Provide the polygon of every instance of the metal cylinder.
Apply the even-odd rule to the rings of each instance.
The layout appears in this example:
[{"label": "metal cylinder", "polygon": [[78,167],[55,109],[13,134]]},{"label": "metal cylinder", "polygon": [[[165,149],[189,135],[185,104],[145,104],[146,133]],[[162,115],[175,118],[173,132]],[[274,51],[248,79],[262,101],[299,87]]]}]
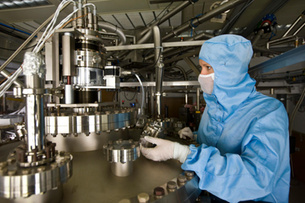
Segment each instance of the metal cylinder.
[{"label": "metal cylinder", "polygon": [[113,174],[119,177],[124,177],[128,176],[132,173],[133,169],[133,162],[131,161],[129,161],[125,163],[117,162],[111,163],[111,170]]},{"label": "metal cylinder", "polygon": [[156,66],[155,70],[156,74],[156,94],[155,92],[156,97],[157,113],[157,117],[160,117],[161,115],[161,103],[162,91],[163,73],[163,69],[164,65],[162,62],[162,56],[161,37],[160,30],[158,26],[154,26],[153,29],[154,37],[155,55],[155,62]]},{"label": "metal cylinder", "polygon": [[73,104],[74,102],[74,93],[73,86],[71,85],[65,85],[65,104]]},{"label": "metal cylinder", "polygon": [[63,76],[73,76],[75,75],[75,71],[74,62],[75,61],[74,57],[75,45],[75,41],[73,35],[70,33],[65,33],[62,37],[62,52],[63,70]]},{"label": "metal cylinder", "polygon": [[28,147],[28,151],[32,151],[32,150],[36,149],[40,152],[44,147],[44,134],[45,130],[44,119],[43,99],[44,87],[44,82],[42,78],[41,79],[37,73],[32,75],[26,75],[25,80],[26,78],[26,85],[27,89],[23,90],[23,92],[26,96],[26,123]]}]

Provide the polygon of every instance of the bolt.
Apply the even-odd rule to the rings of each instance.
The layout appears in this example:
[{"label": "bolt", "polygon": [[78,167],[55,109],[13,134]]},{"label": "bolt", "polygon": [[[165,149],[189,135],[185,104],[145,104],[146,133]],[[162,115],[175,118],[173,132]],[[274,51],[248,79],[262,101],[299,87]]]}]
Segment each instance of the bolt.
[{"label": "bolt", "polygon": [[182,174],[179,174],[178,178],[177,179],[178,185],[181,186],[182,186],[186,184],[187,180],[186,176]]},{"label": "bolt", "polygon": [[169,192],[174,192],[177,188],[177,183],[173,181],[169,181],[167,184],[167,188]]},{"label": "bolt", "polygon": [[156,187],[155,189],[154,187],[154,194],[157,199],[160,199],[164,196],[165,192],[164,188],[160,187]]},{"label": "bolt", "polygon": [[149,195],[146,193],[141,193],[137,195],[137,196],[139,203],[147,203],[149,200]]},{"label": "bolt", "polygon": [[191,180],[194,176],[194,172],[192,171],[186,171],[184,172],[187,179],[187,180]]}]

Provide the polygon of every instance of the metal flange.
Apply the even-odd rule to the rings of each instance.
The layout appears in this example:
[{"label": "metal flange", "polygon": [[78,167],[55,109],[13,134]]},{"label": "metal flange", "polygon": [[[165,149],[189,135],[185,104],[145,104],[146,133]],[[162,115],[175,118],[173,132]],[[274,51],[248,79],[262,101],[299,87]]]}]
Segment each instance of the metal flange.
[{"label": "metal flange", "polygon": [[72,160],[73,158],[71,154],[67,152],[61,152],[55,156],[57,157],[54,162],[45,165],[34,167],[20,167],[17,162],[13,159],[9,159],[4,162],[0,162],[0,196],[11,199],[16,198],[24,198],[33,195],[41,194],[53,189],[57,189],[61,184],[66,182],[72,175]]},{"label": "metal flange", "polygon": [[140,158],[140,149],[139,142],[131,140],[121,140],[121,139],[114,142],[111,142],[111,141],[106,145],[103,146],[104,152],[106,155],[107,153],[107,161],[111,162],[119,162],[124,163],[132,161],[135,161],[139,156]]},{"label": "metal flange", "polygon": [[135,125],[136,121],[137,113],[134,109],[129,109],[125,110],[115,111],[97,112],[68,115],[60,114],[62,115],[51,115],[45,117],[46,125],[46,134],[51,135],[55,135],[60,134],[65,135],[70,134],[72,135],[84,133],[88,135],[91,133],[109,132],[112,130],[117,130],[131,127],[131,126]]}]

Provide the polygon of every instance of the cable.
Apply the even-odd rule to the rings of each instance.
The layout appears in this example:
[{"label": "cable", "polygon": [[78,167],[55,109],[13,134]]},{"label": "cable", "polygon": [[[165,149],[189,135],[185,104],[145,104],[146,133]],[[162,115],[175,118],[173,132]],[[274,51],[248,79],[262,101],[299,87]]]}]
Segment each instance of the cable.
[{"label": "cable", "polygon": [[[2,64],[0,68],[0,72],[4,70],[7,65],[20,53],[20,51],[24,49],[24,48],[37,34],[47,23],[49,23],[48,27],[48,28],[55,23],[56,20],[59,14],[59,12],[69,5],[70,3],[74,3],[74,5],[76,5],[74,1],[70,0],[66,0],[68,1],[62,1],[59,7],[58,8],[58,12],[57,12],[51,16],[35,30],[15,52]],[[2,97],[5,92],[9,89],[12,84],[22,72],[22,66],[20,66],[11,76],[7,78],[7,80],[0,85],[0,97]],[[34,49],[36,48],[39,43],[37,43]],[[49,24],[50,19],[51,21]]]},{"label": "cable", "polygon": [[[27,44],[32,40],[43,27],[49,23],[49,21],[53,18],[54,14],[53,14],[36,29],[22,44],[6,61],[2,64],[0,68],[0,72],[4,70],[7,65],[14,59]],[[60,9],[62,10],[67,7],[70,3],[71,2],[66,2],[62,8]]]}]

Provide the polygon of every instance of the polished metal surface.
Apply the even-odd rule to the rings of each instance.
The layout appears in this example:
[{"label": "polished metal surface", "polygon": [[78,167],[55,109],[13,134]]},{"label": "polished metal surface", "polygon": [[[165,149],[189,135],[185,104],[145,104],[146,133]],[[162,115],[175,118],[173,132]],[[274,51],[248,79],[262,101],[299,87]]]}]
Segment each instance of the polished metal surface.
[{"label": "polished metal surface", "polygon": [[103,147],[104,151],[107,156],[107,160],[110,162],[119,162],[124,163],[132,161],[134,161],[138,158],[140,157],[140,149],[139,142],[135,141],[131,139],[127,140],[122,140],[120,139],[114,142],[111,141]]},{"label": "polished metal surface", "polygon": [[77,76],[73,77],[74,81],[72,82],[77,86],[81,86],[79,87],[86,86],[103,85],[103,73],[102,69],[95,68],[79,67],[77,69]]},{"label": "polished metal surface", "polygon": [[177,161],[173,160],[162,162],[155,162],[142,157],[138,158],[133,164],[133,173],[126,177],[118,177],[111,173],[111,164],[107,162],[107,158],[103,154],[102,150],[96,150],[98,151],[84,152],[77,152],[73,153],[73,175],[69,182],[63,185],[64,189],[64,196],[62,202],[67,203],[81,203],[85,202],[89,203],[93,202],[106,203],[116,203],[123,199],[135,197],[140,193],[146,192],[144,193],[152,194],[154,188],[163,184],[177,177],[182,171],[180,167],[181,164]]},{"label": "polished metal surface", "polygon": [[80,114],[68,115],[53,115],[45,116],[46,128],[46,134],[55,136],[61,134],[65,136],[70,134],[76,136],[79,134],[84,133],[88,136],[90,132],[91,133],[108,132],[112,130],[117,130],[135,125],[136,121],[137,112],[133,109],[129,109],[125,110],[116,110],[112,112],[111,111],[101,112],[97,112],[87,113],[79,115]]},{"label": "polished metal surface", "polygon": [[[199,85],[198,81],[163,81],[163,85],[161,86],[199,86]],[[121,82],[120,85],[120,87],[136,87],[141,85],[137,82]],[[153,82],[142,82],[144,87],[155,87],[156,85],[156,83],[152,81]],[[96,88],[98,87],[93,87]]]},{"label": "polished metal surface", "polygon": [[105,153],[107,157],[107,162],[108,160],[111,164],[111,169],[113,174],[119,177],[123,177],[127,176],[131,174],[133,170],[133,162],[140,157],[140,149],[139,142],[132,140],[133,139],[125,140],[120,139],[114,142],[110,141],[105,145],[103,147],[104,153]]},{"label": "polished metal surface", "polygon": [[[146,49],[152,49],[154,48],[154,44],[152,43],[149,43],[145,44],[140,44],[130,45],[112,46],[107,46],[105,47],[107,51],[114,51],[127,50]],[[207,40],[197,40],[193,41],[188,41],[170,42],[163,42],[162,45],[163,48],[172,47],[181,47],[198,46],[202,46],[202,44]]]},{"label": "polished metal surface", "polygon": [[67,152],[60,152],[56,157],[55,162],[45,165],[37,167],[25,168],[19,167],[17,162],[12,158],[10,158],[6,161],[0,162],[0,173],[1,171],[0,180],[0,195],[5,198],[15,198],[26,197],[43,193],[53,189],[57,189],[61,184],[66,182],[72,175],[72,155]]},{"label": "polished metal surface", "polygon": [[20,197],[22,198],[7,199],[7,198],[0,197],[0,202],[3,203],[57,203],[61,201],[63,197],[63,190],[62,185],[58,186],[57,189],[51,190],[50,190],[42,194],[32,195],[28,197],[24,198]]},{"label": "polished metal surface", "polygon": [[98,68],[102,68],[102,63],[103,61],[101,53],[97,52],[93,52],[92,50],[77,50],[76,53],[76,65],[82,67]]},{"label": "polished metal surface", "polygon": [[74,76],[75,74],[75,61],[74,57],[75,57],[74,51],[75,47],[75,43],[74,36],[70,33],[65,33],[62,37],[62,72],[63,76]]}]

